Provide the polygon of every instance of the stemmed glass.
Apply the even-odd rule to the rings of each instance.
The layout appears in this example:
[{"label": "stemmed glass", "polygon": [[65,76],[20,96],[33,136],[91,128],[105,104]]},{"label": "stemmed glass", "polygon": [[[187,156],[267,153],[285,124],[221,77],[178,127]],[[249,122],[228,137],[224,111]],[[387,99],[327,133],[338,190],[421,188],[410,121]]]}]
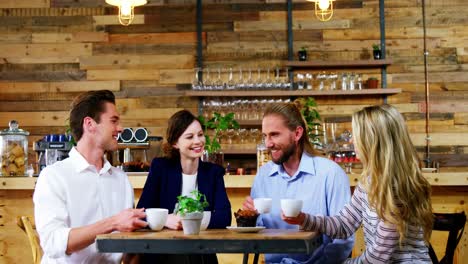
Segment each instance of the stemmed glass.
[{"label": "stemmed glass", "polygon": [[246,81],[245,80],[245,85],[246,89],[250,89],[254,87],[254,82],[252,78],[252,70],[253,69],[249,68],[248,73],[248,77]]},{"label": "stemmed glass", "polygon": [[266,89],[271,89],[273,86],[273,82],[270,75],[270,69],[268,66],[265,80],[264,85]]},{"label": "stemmed glass", "polygon": [[210,74],[210,70],[208,67],[206,70],[206,77],[204,81],[203,82],[203,89],[206,90],[212,90],[213,88],[213,81],[211,79]]},{"label": "stemmed glass", "polygon": [[258,68],[257,71],[258,71],[257,76],[257,78],[255,82],[255,87],[260,90],[261,89],[263,88],[263,81],[261,77],[261,68]]},{"label": "stemmed glass", "polygon": [[199,68],[195,68],[195,74],[194,78],[192,82],[192,90],[201,90],[202,88],[202,81],[201,83],[199,74],[201,71],[201,69]]},{"label": "stemmed glass", "polygon": [[213,88],[216,90],[223,90],[224,86],[224,84],[221,78],[221,68],[218,68],[218,76],[216,80],[215,80],[213,84]]},{"label": "stemmed glass", "polygon": [[239,67],[239,74],[236,86],[238,90],[244,90],[246,87],[246,85],[243,78],[243,72],[241,67]]},{"label": "stemmed glass", "polygon": [[232,90],[236,88],[236,85],[233,79],[233,72],[232,68],[229,68],[228,80],[226,84],[226,89],[228,90]]}]

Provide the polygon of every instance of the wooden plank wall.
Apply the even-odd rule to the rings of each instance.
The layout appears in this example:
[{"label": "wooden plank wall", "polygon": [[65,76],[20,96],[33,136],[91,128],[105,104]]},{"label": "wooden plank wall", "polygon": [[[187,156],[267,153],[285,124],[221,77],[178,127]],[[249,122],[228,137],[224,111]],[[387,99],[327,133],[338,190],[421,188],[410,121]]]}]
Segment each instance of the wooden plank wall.
[{"label": "wooden plank wall", "polygon": [[[104,0],[7,0],[0,2],[0,129],[5,129],[10,119],[18,120],[22,128],[31,132],[30,143],[49,133],[63,133],[70,102],[79,92],[106,88],[114,91],[118,98],[118,104],[124,127],[147,127],[152,135],[164,135],[167,119],[172,113],[184,108],[196,111],[198,99],[185,97],[176,84],[191,82],[196,56],[195,0],[151,0],[146,7],[136,8],[135,22],[127,28],[118,24],[115,9],[106,5]],[[468,3],[464,0],[427,0],[427,12],[429,63],[431,129],[433,159],[438,160],[445,171],[467,170],[468,165],[468,65]],[[285,0],[210,0],[204,1],[203,22],[203,46],[205,67],[275,67],[287,58]],[[366,59],[371,57],[371,44],[379,42],[378,0],[336,0],[336,10],[331,22],[320,22],[313,16],[313,5],[302,0],[294,1],[294,48],[307,47],[310,60],[341,60]],[[405,114],[414,141],[423,154],[425,141],[422,18],[420,0],[394,0],[385,2],[387,41],[387,56],[395,62],[388,69],[389,87],[403,88],[403,93],[389,97],[388,102],[394,104]],[[345,98],[317,98],[323,116],[350,114],[363,106],[382,102],[381,97]],[[16,242],[9,243],[1,240],[0,259],[12,260]],[[365,76],[379,76],[377,71],[363,71]],[[466,249],[466,236],[462,242]]]}]

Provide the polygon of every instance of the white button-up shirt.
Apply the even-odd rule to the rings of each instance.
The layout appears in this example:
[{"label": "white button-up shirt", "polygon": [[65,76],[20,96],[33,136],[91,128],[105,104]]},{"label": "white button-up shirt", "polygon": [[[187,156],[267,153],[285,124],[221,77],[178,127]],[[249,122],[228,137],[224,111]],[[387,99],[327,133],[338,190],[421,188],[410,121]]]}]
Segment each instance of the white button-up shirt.
[{"label": "white button-up shirt", "polygon": [[95,243],[77,252],[67,255],[66,251],[69,233],[71,229],[95,223],[103,219],[114,215],[125,209],[133,207],[134,192],[126,174],[121,170],[111,166],[106,159],[103,167],[99,172],[94,165],[90,165],[74,147],[69,154],[69,158],[55,163],[42,170],[38,179],[33,198],[35,209],[35,218],[36,226],[44,253],[41,263],[119,263],[121,258],[122,254],[110,254],[98,253]]}]

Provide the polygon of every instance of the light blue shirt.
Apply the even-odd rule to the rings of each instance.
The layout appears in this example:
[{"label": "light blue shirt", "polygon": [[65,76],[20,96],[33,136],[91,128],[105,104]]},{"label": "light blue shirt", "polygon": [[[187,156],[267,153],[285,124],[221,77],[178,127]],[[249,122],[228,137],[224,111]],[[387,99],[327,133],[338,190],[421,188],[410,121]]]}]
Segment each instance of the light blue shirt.
[{"label": "light blue shirt", "polygon": [[[290,198],[301,199],[303,203],[302,211],[309,214],[316,215],[332,216],[337,214],[350,200],[350,186],[348,177],[338,164],[325,158],[319,157],[313,157],[303,152],[297,172],[291,177],[284,170],[283,165],[278,165],[270,161],[259,169],[254,181],[251,191],[252,198],[272,198],[272,208],[270,213],[260,215],[257,224],[268,228],[277,229],[298,229],[298,225],[289,225],[281,219],[281,213],[280,200],[284,198]],[[266,263],[341,263],[350,255],[354,242],[354,237],[351,237],[346,240],[336,239],[323,235],[323,244],[310,255],[304,254],[296,254],[292,255],[284,254],[265,254]]]}]

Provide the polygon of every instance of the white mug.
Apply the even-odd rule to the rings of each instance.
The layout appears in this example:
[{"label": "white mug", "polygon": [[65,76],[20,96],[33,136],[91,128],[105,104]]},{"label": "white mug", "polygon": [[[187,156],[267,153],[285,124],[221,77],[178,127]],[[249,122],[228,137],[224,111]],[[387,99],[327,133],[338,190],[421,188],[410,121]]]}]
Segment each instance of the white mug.
[{"label": "white mug", "polygon": [[201,226],[200,230],[202,230],[202,231],[206,230],[210,222],[211,216],[211,211],[204,211],[203,214],[202,223],[201,221]]},{"label": "white mug", "polygon": [[281,199],[281,208],[283,212],[286,217],[295,217],[301,212],[302,208],[302,200],[294,199]]},{"label": "white mug", "polygon": [[271,212],[270,211],[272,206],[272,199],[270,198],[258,198],[254,199],[254,206],[258,213],[262,214]]},{"label": "white mug", "polygon": [[165,225],[168,215],[168,209],[160,208],[149,208],[145,210],[146,214],[146,219],[149,226],[152,230],[158,231],[162,230]]}]

